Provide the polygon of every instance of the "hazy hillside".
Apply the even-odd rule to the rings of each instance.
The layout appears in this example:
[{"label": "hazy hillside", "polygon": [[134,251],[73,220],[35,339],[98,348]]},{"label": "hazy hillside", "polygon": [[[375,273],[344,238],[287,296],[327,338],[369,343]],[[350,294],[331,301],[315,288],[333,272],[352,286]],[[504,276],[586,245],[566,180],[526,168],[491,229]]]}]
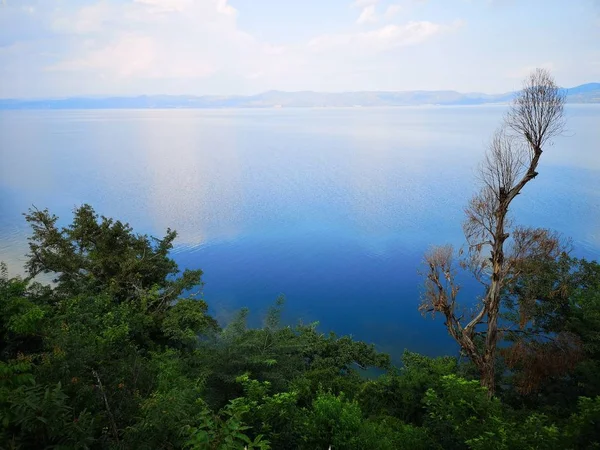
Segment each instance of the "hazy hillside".
[{"label": "hazy hillside", "polygon": [[[478,93],[461,93],[454,91],[404,91],[396,92],[374,91],[334,93],[324,93],[308,91],[293,92],[269,91],[255,96],[199,96],[181,95],[177,96],[163,95],[125,97],[46,99],[32,100],[0,99],[0,109],[101,109],[192,108],[259,108],[282,107],[368,107],[434,105],[472,105],[507,102],[514,96],[515,92],[493,95]],[[600,83],[590,83],[566,89],[568,103],[600,103]]]},{"label": "hazy hillside", "polygon": [[567,98],[569,102],[576,103],[600,103],[600,83],[589,83],[574,87],[567,90]]}]

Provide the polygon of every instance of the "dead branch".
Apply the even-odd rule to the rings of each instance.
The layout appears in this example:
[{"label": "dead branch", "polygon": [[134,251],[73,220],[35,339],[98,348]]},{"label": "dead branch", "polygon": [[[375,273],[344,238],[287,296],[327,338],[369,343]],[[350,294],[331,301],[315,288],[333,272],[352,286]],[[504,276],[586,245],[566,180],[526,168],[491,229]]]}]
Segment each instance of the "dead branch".
[{"label": "dead branch", "polygon": [[[560,250],[559,240],[546,231],[536,230],[512,229],[512,223],[508,214],[511,203],[529,181],[537,176],[537,168],[544,144],[561,133],[564,127],[563,115],[565,96],[555,83],[547,70],[537,69],[525,80],[523,88],[517,95],[504,119],[504,123],[494,135],[479,170],[480,191],[471,199],[465,211],[466,219],[462,226],[468,245],[468,258],[461,263],[461,267],[470,269],[476,279],[485,286],[485,293],[470,322],[463,327],[457,315],[457,294],[460,289],[455,280],[452,258],[452,248],[448,246],[434,248],[425,255],[426,274],[423,301],[420,308],[422,312],[442,313],[449,333],[480,370],[482,384],[493,394],[495,385],[495,356],[501,330],[497,329],[502,290],[523,259],[539,257],[556,257]],[[481,348],[474,345],[477,327],[484,327],[485,342]],[[504,245],[513,233],[509,246]]]}]

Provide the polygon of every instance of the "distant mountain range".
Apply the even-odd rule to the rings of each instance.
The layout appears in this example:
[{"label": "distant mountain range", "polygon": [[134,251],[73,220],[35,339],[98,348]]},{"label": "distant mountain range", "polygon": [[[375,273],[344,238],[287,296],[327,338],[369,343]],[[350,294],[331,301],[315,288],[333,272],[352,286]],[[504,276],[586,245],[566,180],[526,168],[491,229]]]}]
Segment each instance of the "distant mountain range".
[{"label": "distant mountain range", "polygon": [[[0,99],[0,109],[140,109],[163,108],[267,108],[290,107],[368,107],[434,105],[476,105],[508,102],[515,96],[515,92],[493,95],[478,93],[461,93],[454,91],[403,91],[397,92],[375,91],[332,93],[322,93],[309,91],[295,92],[269,91],[261,94],[250,96],[219,96],[157,95],[130,97],[79,97],[59,99],[38,99],[34,100]],[[566,89],[567,103],[600,103],[600,83],[589,83]]]}]

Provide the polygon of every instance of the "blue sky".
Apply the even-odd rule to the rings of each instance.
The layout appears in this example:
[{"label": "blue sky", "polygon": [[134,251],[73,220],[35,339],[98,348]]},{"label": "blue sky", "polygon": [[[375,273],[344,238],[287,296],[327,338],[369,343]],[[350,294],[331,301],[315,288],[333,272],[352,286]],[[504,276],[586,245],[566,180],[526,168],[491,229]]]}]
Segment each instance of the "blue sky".
[{"label": "blue sky", "polygon": [[443,89],[497,93],[516,89],[527,72],[536,67],[549,68],[563,87],[600,80],[600,0],[161,0],[0,0],[0,98],[57,97],[83,95],[193,94],[252,94],[272,89],[330,91]]}]

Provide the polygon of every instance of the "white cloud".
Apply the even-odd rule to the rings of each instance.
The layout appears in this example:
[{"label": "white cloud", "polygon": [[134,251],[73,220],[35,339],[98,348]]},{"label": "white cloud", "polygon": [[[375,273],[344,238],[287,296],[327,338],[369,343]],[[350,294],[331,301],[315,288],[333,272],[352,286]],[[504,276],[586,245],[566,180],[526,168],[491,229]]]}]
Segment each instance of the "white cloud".
[{"label": "white cloud", "polygon": [[509,71],[506,75],[510,78],[522,80],[530,74],[537,68],[541,68],[546,69],[552,72],[557,70],[556,65],[552,62],[547,61],[536,65],[529,65],[512,70]]},{"label": "white cloud", "polygon": [[329,51],[343,47],[356,51],[365,50],[369,52],[385,51],[398,47],[413,45],[420,43],[433,36],[441,33],[454,30],[462,26],[462,22],[456,22],[450,25],[446,25],[434,23],[427,21],[420,21],[418,22],[410,22],[404,25],[388,25],[373,31],[357,33],[339,34],[325,35],[314,38],[309,43],[309,47],[316,51]]},{"label": "white cloud", "polygon": [[[368,76],[355,70],[371,55],[397,48],[419,44],[436,35],[451,30],[454,26],[425,21],[387,26],[363,33],[343,33],[318,36],[304,43],[279,45],[261,41],[240,29],[237,23],[237,11],[224,0],[136,0],[132,3],[117,5],[104,2],[82,8],[71,14],[55,17],[53,25],[55,30],[76,35],[68,56],[47,66],[46,73],[69,74],[101,78],[103,83],[112,86],[134,86],[139,89],[146,85],[164,80],[179,80],[178,89],[216,77],[226,77],[239,85],[261,85],[268,89],[274,87],[285,88],[288,81],[303,79],[322,85],[324,79],[336,78],[335,73],[345,73],[354,76]],[[375,4],[365,6],[359,23],[369,23],[375,21]]]},{"label": "white cloud", "polygon": [[426,1],[427,0],[411,0],[403,2],[403,4],[389,4],[385,9],[385,11],[381,14],[376,14],[376,5],[379,0],[358,0],[351,5],[355,7],[361,6],[362,10],[357,22],[359,24],[373,23],[381,20],[388,22],[392,20],[397,15],[402,11],[405,14]]},{"label": "white cloud", "polygon": [[153,12],[180,12],[184,10],[190,4],[190,0],[132,0],[136,3],[151,6]]},{"label": "white cloud", "polygon": [[[451,30],[453,26],[425,21],[386,26],[369,32],[325,35],[315,37],[305,44],[283,46],[260,41],[239,29],[236,16],[237,11],[224,0],[135,0],[131,3],[118,5],[103,2],[81,8],[70,15],[62,15],[54,18],[53,27],[56,31],[89,37],[85,39],[78,38],[72,45],[71,55],[47,66],[46,70],[52,72],[93,73],[120,84],[127,79],[204,79],[221,73],[241,79],[271,81],[310,72],[316,73],[336,60],[340,68],[346,65],[337,55],[355,61],[356,57],[420,43],[437,34]],[[375,4],[365,6],[358,23],[371,23],[376,20]]]},{"label": "white cloud", "polygon": [[[454,29],[454,25],[425,21],[381,26],[366,32],[344,32],[318,35],[293,42],[261,39],[239,28],[237,11],[226,0],[130,0],[126,2],[99,1],[81,6],[80,0],[61,0],[60,7],[55,3],[36,3],[36,13],[31,15],[20,10],[21,17],[28,16],[28,26],[36,40],[20,41],[18,56],[6,46],[0,48],[0,76],[11,81],[0,86],[0,97],[58,95],[86,95],[90,94],[129,95],[161,93],[219,94],[248,93],[272,89],[295,90],[301,89],[324,90],[352,89],[366,80],[377,80],[391,60],[378,54],[416,45]],[[359,0],[367,12],[364,22],[371,23],[377,7],[372,0]],[[402,53],[394,53],[394,64],[401,65]],[[0,38],[3,25],[12,23],[0,16]],[[352,30],[352,23],[346,23],[346,30]],[[375,89],[377,81],[370,82]],[[19,42],[8,40],[7,44]]]},{"label": "white cloud", "polygon": [[[215,70],[211,63],[206,63],[199,59],[188,60],[186,55],[176,49],[165,46],[149,36],[123,35],[107,46],[91,50],[82,57],[63,61],[46,69],[50,71],[94,71],[104,75],[120,78],[188,78],[192,77],[199,78],[211,75]],[[93,43],[88,43],[89,47],[93,47]]]},{"label": "white cloud", "polygon": [[218,0],[217,3],[217,11],[224,14],[230,15],[234,15],[238,12],[235,8],[228,4],[228,0]]},{"label": "white cloud", "polygon": [[102,2],[83,7],[74,14],[70,14],[58,15],[52,22],[52,29],[58,32],[80,34],[87,34],[102,31],[105,26],[105,22],[109,20],[114,9],[106,3]]},{"label": "white cloud", "polygon": [[[75,45],[74,56],[62,60],[46,68],[50,71],[97,71],[104,76],[120,79],[137,77],[142,78],[202,78],[214,74],[227,56],[237,53],[241,64],[246,57],[241,54],[251,47],[262,48],[248,35],[238,30],[235,21],[236,10],[228,4],[227,0],[135,0],[131,3],[119,5],[102,2],[79,9],[76,13],[55,18],[52,25],[55,30],[65,33],[94,36],[96,38],[81,41]],[[276,52],[270,46],[265,54]]]},{"label": "white cloud", "polygon": [[108,71],[115,75],[120,77],[133,76],[143,74],[150,70],[156,58],[155,48],[154,43],[151,38],[139,36],[123,36],[115,42],[99,49],[90,50],[84,57],[66,60],[48,68],[50,70],[78,71],[95,70]]},{"label": "white cloud", "polygon": [[[446,5],[443,1],[428,5],[421,0],[348,0],[342,4],[312,0],[299,3],[292,14],[281,8],[269,9],[265,2],[231,0],[7,0],[0,13],[0,97],[34,97],[97,94],[101,95],[174,94],[249,94],[264,90],[365,90],[450,89],[469,91],[500,92],[518,88],[519,81],[531,66],[553,61],[557,80],[567,87],[600,78],[600,56],[593,43],[598,41],[598,10],[589,0],[567,13],[554,4],[547,9],[547,26],[516,27],[506,34],[496,8],[470,8],[460,1]],[[515,23],[529,10],[519,2],[510,1],[501,11],[508,22]],[[457,31],[461,22],[450,22],[458,16],[478,25]],[[361,31],[355,20],[366,10],[375,13],[362,18],[369,27]],[[546,44],[550,38],[559,44],[550,48]],[[239,14],[232,5],[240,5]],[[561,22],[563,27],[549,26]]]},{"label": "white cloud", "polygon": [[389,5],[384,14],[384,17],[389,20],[399,13],[402,9],[401,5],[395,4],[391,4],[393,5]]},{"label": "white cloud", "polygon": [[374,5],[378,3],[378,0],[354,0],[354,1],[351,6],[358,8],[363,8],[369,6]]},{"label": "white cloud", "polygon": [[375,6],[373,5],[369,5],[371,6],[366,6],[362,11],[358,19],[357,20],[357,24],[360,24],[373,23],[377,21],[377,18],[375,12]]}]

